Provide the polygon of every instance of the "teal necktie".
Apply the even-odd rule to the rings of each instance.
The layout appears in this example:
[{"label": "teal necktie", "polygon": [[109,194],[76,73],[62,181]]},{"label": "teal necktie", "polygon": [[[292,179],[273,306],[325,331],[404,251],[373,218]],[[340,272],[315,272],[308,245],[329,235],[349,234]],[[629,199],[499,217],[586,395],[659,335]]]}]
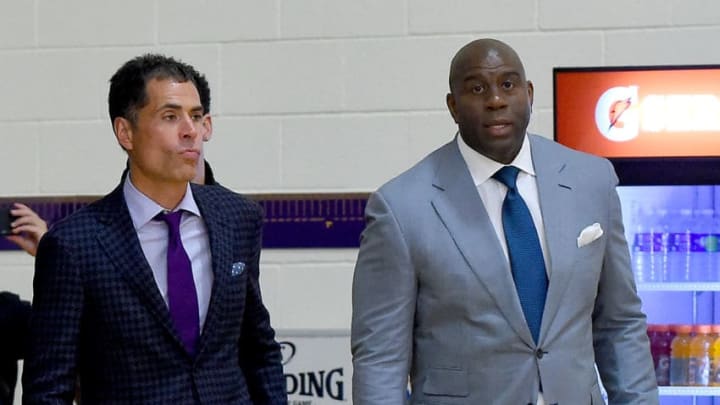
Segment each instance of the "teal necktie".
[{"label": "teal necktie", "polygon": [[504,184],[508,190],[502,206],[502,220],[510,261],[510,265],[517,292],[524,315],[534,340],[537,344],[539,336],[548,285],[548,280],[542,251],[537,231],[527,206],[517,190],[516,182],[519,169],[513,166],[505,166],[494,174],[493,178]]}]

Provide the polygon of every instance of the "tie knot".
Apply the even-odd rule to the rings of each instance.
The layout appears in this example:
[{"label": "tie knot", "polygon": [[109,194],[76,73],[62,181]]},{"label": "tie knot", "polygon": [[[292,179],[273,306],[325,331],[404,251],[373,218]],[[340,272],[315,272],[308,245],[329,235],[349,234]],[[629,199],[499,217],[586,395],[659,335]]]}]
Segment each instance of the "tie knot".
[{"label": "tie knot", "polygon": [[497,180],[504,184],[508,189],[516,189],[516,182],[519,171],[518,167],[512,166],[504,166],[493,175],[492,177]]},{"label": "tie knot", "polygon": [[171,230],[179,230],[179,227],[182,216],[182,209],[174,212],[162,212],[158,214],[154,217],[156,220],[160,220],[166,222],[168,226]]}]

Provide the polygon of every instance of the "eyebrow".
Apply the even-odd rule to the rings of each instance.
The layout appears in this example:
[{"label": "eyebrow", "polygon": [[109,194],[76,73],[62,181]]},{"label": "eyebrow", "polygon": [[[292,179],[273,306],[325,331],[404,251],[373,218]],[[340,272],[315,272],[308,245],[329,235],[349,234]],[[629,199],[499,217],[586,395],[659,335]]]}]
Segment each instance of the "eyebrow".
[{"label": "eyebrow", "polygon": [[[484,80],[486,79],[482,75],[475,72],[474,72],[467,75],[462,78],[462,81],[465,82],[476,80]],[[515,77],[520,78],[522,77],[520,73],[516,71],[507,71],[509,72],[504,72],[499,75],[504,78],[509,77]]]},{"label": "eyebrow", "polygon": [[[158,107],[156,111],[160,111],[165,109],[182,110],[183,108],[181,105],[173,103],[167,103]],[[205,109],[201,106],[203,105],[198,105],[191,108],[190,111],[195,112],[203,112],[204,110]]]}]

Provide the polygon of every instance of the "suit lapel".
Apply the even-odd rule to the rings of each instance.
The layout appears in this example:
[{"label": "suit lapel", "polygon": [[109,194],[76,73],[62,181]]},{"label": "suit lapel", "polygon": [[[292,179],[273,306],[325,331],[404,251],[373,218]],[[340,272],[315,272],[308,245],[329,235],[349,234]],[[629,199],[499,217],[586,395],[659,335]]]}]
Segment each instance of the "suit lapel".
[{"label": "suit lapel", "polygon": [[213,278],[211,294],[208,310],[198,345],[198,357],[202,352],[213,332],[221,320],[223,312],[222,304],[226,301],[227,290],[231,284],[230,272],[233,262],[233,251],[231,243],[237,239],[234,228],[227,225],[227,219],[223,215],[225,211],[207,196],[204,187],[191,185],[194,197],[207,228],[210,247]]},{"label": "suit lapel", "polygon": [[540,207],[542,214],[551,269],[547,294],[540,335],[541,343],[549,327],[557,314],[572,274],[573,249],[576,235],[571,234],[571,219],[567,212],[574,212],[571,206],[573,191],[572,182],[565,170],[566,163],[558,160],[557,154],[552,153],[550,142],[530,136],[532,154],[538,190]]},{"label": "suit lapel", "polygon": [[469,266],[496,302],[500,310],[519,336],[529,345],[534,345],[533,340],[523,314],[512,277],[510,269],[491,222],[455,140],[443,147],[438,158],[438,168],[433,186],[440,191],[433,200],[432,204]]},{"label": "suit lapel", "polygon": [[167,331],[180,346],[182,344],[174,330],[168,309],[160,294],[150,267],[142,250],[124,198],[121,183],[103,202],[102,208],[99,220],[104,226],[97,236],[98,241],[110,261],[121,273],[141,299],[148,310]]}]

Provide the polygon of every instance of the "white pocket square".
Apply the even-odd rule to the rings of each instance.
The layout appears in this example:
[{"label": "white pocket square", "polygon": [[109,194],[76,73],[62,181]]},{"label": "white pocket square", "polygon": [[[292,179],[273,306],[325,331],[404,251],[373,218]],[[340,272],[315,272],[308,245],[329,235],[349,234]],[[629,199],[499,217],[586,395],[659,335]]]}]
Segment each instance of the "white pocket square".
[{"label": "white pocket square", "polygon": [[231,271],[231,276],[233,277],[238,276],[244,271],[246,266],[244,262],[237,262],[232,264]]},{"label": "white pocket square", "polygon": [[604,233],[599,223],[593,223],[593,224],[583,229],[577,239],[577,243],[578,249],[601,237]]}]

